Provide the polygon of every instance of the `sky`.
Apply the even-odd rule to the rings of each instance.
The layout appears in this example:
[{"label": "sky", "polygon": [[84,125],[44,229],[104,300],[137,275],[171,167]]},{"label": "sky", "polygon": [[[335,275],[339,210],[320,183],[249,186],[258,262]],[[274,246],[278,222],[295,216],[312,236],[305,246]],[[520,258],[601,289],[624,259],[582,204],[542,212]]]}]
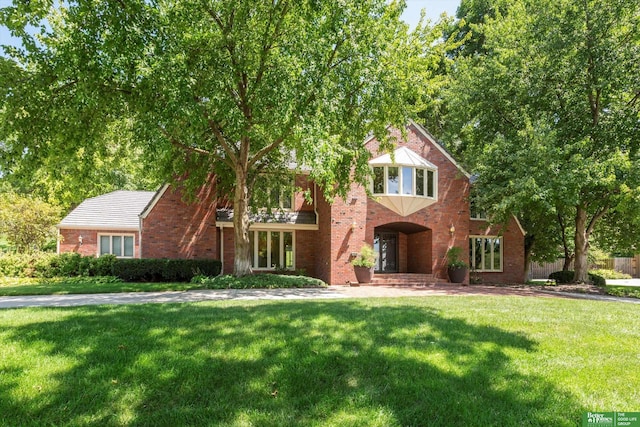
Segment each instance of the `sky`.
[{"label": "sky", "polygon": [[[441,14],[445,12],[449,15],[454,16],[461,0],[406,0],[406,8],[402,16],[403,20],[409,24],[413,29],[419,20],[421,10],[425,9],[427,18],[434,22],[438,19]],[[18,41],[11,37],[7,29],[0,26],[0,45],[7,44],[13,44]],[[0,8],[11,5],[11,0],[0,0]]]}]

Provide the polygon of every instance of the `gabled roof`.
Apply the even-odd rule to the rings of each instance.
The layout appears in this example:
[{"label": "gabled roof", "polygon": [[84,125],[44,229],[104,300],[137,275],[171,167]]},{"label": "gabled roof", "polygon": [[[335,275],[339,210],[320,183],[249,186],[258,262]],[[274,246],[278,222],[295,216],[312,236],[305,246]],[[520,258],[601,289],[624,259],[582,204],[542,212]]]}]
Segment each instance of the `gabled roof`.
[{"label": "gabled roof", "polygon": [[120,190],[85,200],[58,224],[58,228],[71,229],[75,228],[82,229],[100,229],[133,230],[139,230],[139,216],[156,193],[152,191],[130,191]]},{"label": "gabled roof", "polygon": [[468,178],[471,178],[471,176],[452,156],[441,144],[436,138],[421,125],[410,119],[408,124],[413,126],[424,136],[428,139],[432,141],[434,146],[452,163],[460,170],[460,172]]}]

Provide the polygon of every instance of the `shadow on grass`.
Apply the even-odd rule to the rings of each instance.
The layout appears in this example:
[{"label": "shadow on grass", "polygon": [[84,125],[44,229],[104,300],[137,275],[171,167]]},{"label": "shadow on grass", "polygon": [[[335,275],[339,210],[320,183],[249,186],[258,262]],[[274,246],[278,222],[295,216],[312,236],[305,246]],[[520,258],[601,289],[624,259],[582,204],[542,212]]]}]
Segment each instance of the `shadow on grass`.
[{"label": "shadow on grass", "polygon": [[2,366],[0,420],[14,425],[280,425],[418,425],[441,426],[576,425],[580,404],[543,378],[522,375],[512,357],[534,351],[537,344],[524,336],[489,326],[474,325],[420,305],[378,305],[361,301],[337,302],[290,302],[221,307],[209,304],[94,307],[52,310],[68,314],[57,321],[48,321],[44,315],[29,323],[1,332],[20,347],[38,346],[41,359],[71,361],[68,367],[48,374],[51,385],[29,397],[17,391],[25,375],[18,359]]}]

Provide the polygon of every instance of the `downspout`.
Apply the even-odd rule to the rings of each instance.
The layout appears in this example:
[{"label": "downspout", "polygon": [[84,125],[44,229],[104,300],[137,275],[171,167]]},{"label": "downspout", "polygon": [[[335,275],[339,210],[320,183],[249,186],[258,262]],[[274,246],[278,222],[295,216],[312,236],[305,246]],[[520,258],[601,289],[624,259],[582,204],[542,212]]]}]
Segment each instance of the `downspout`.
[{"label": "downspout", "polygon": [[143,223],[143,219],[141,215],[139,215],[139,232],[138,236],[139,240],[139,249],[138,258],[142,258],[142,246],[143,248],[142,241],[142,233]]},{"label": "downspout", "polygon": [[314,180],[314,194],[313,198],[314,204],[314,212],[316,220],[316,225],[319,225],[319,218],[317,208],[317,185]]},{"label": "downspout", "polygon": [[221,277],[224,273],[224,226],[221,225],[220,228],[221,232],[220,233],[220,253],[221,269],[219,275]]}]

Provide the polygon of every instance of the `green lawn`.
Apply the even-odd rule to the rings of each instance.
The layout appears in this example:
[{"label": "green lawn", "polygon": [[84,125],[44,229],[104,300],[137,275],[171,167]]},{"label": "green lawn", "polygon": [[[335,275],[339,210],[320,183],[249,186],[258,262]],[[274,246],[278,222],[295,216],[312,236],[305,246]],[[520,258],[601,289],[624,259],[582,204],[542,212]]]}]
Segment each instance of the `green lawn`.
[{"label": "green lawn", "polygon": [[501,297],[432,297],[335,301],[275,302],[229,302],[0,310],[0,425],[167,425],[293,426],[298,425],[373,426],[437,425],[444,426],[577,426],[584,411],[640,411],[640,311],[635,305],[550,298]]},{"label": "green lawn", "polygon": [[205,285],[186,283],[138,283],[116,282],[101,282],[100,278],[90,277],[58,278],[46,279],[14,278],[0,277],[0,296],[45,295],[75,294],[110,293],[133,292],[170,291],[183,291],[195,289],[204,289]]}]

